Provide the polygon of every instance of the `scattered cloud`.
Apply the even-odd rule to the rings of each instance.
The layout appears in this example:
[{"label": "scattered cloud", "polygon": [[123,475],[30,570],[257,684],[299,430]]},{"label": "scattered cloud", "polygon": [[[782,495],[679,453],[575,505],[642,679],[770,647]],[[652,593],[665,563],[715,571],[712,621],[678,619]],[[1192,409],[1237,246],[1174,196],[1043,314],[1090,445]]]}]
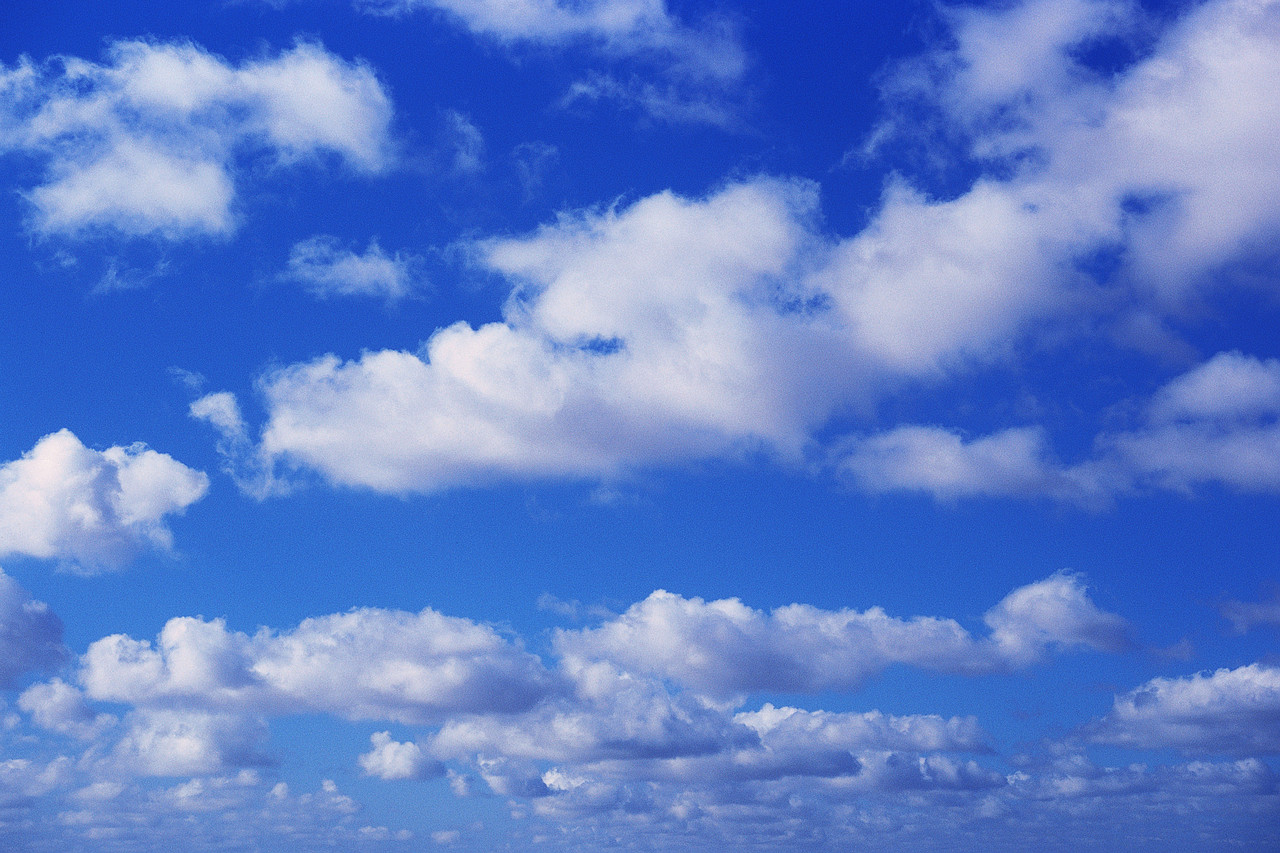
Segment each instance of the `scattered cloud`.
[{"label": "scattered cloud", "polygon": [[[955,46],[933,57],[924,94],[988,168],[961,194],[939,200],[899,178],[890,181],[867,228],[848,238],[833,237],[819,226],[817,189],[805,181],[763,177],[739,180],[697,200],[663,192],[611,210],[570,212],[528,236],[478,241],[476,262],[510,282],[511,294],[500,323],[443,327],[417,351],[380,350],[347,362],[332,355],[270,371],[260,383],[269,410],[258,459],[315,470],[334,483],[391,492],[425,492],[501,479],[614,476],[640,467],[761,449],[795,460],[833,418],[864,407],[907,380],[937,382],[1009,356],[1037,330],[1079,328],[1081,316],[1106,323],[1114,310],[1158,318],[1180,310],[1227,264],[1256,257],[1280,229],[1280,158],[1271,144],[1280,51],[1264,5],[1222,0],[1190,11],[1153,40],[1148,54],[1104,80],[1077,59],[1103,21],[1128,20],[1127,6],[1096,2],[1036,3],[955,16]],[[1045,429],[1032,425],[969,439],[949,426],[905,425],[853,441],[845,471],[872,490],[917,489],[943,496],[1046,494],[1087,504],[1133,488],[1185,489],[1206,481],[1252,490],[1274,488],[1274,418],[1253,412],[1199,412],[1198,420],[1168,419],[1175,390],[1156,402],[1147,429],[1099,437],[1102,464],[1056,464]],[[980,48],[1009,26],[1039,34],[1023,53],[997,61]],[[1265,403],[1271,367],[1260,365],[1234,378],[1258,383]],[[1117,258],[1116,269],[1089,266],[1100,254]],[[1259,109],[1237,110],[1241,97]]]},{"label": "scattered cloud", "polygon": [[5,92],[0,153],[15,151],[32,155],[45,163],[44,182],[24,193],[31,207],[30,225],[37,234],[76,234],[103,228],[130,236],[153,235],[175,238],[197,235],[226,235],[234,229],[237,168],[244,156],[263,155],[285,165],[331,153],[356,170],[376,173],[391,163],[390,99],[369,67],[333,56],[318,45],[302,43],[279,55],[234,65],[192,43],[133,40],[110,44],[103,64],[73,57],[56,57],[38,64],[25,57],[9,68],[0,67],[0,92]]},{"label": "scattered cloud", "polygon": [[1249,601],[1227,600],[1220,605],[1220,611],[1223,617],[1230,621],[1235,632],[1242,634],[1259,625],[1280,626],[1280,590],[1276,590],[1269,601]]},{"label": "scattered cloud", "polygon": [[0,556],[18,555],[61,561],[73,571],[87,574],[120,567],[144,547],[169,549],[173,538],[165,523],[166,516],[180,513],[204,496],[209,484],[206,475],[143,445],[115,446],[99,452],[86,447],[67,429],[43,437],[26,455],[0,466]]},{"label": "scattered cloud", "polygon": [[317,235],[295,244],[291,250],[287,268],[280,277],[284,280],[296,283],[318,298],[348,297],[352,296],[381,298],[391,303],[414,295],[422,287],[421,258],[401,251],[389,256],[374,239],[362,255],[342,248],[336,237]]}]

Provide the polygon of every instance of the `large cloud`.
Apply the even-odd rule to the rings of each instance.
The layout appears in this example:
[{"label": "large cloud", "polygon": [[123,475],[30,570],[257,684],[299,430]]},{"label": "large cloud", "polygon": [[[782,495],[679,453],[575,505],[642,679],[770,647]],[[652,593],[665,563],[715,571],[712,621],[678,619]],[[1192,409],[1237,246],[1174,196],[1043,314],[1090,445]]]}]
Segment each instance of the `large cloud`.
[{"label": "large cloud", "polygon": [[931,670],[971,674],[1004,671],[1033,663],[1054,647],[1083,647],[1116,652],[1127,645],[1125,621],[1096,608],[1077,576],[1061,573],[1013,591],[984,616],[991,635],[978,639],[953,620],[933,617],[895,618],[880,609],[827,611],[798,603],[764,613],[731,599],[708,602],[658,591],[600,627],[556,633],[557,650],[571,658],[612,660],[627,668],[674,680],[696,690],[720,696],[756,691],[815,691],[851,688],[896,662]]},{"label": "large cloud", "polygon": [[279,55],[233,65],[191,43],[134,41],[114,42],[103,64],[62,56],[38,65],[23,57],[13,68],[0,68],[0,91],[5,105],[0,111],[0,153],[20,150],[46,162],[44,182],[25,193],[32,206],[32,228],[41,233],[76,233],[93,228],[108,228],[130,235],[226,234],[235,227],[236,164],[243,154],[262,153],[283,164],[331,153],[360,171],[378,171],[389,164],[388,128],[392,109],[386,93],[368,66],[343,61],[316,45],[301,44]]},{"label": "large cloud", "polygon": [[180,513],[204,496],[208,486],[207,476],[141,444],[98,451],[86,447],[67,429],[45,436],[22,458],[0,466],[0,556],[19,555],[66,561],[74,570],[87,573],[120,566],[143,547],[171,548],[172,536],[165,523],[166,516]]},{"label": "large cloud", "polygon": [[[1013,353],[1046,324],[1058,333],[1092,324],[1132,331],[1182,307],[1227,264],[1256,257],[1280,229],[1280,163],[1270,131],[1280,120],[1280,5],[1222,0],[1198,8],[1167,27],[1145,56],[1108,79],[1093,73],[1077,59],[1113,25],[1131,20],[1125,6],[1099,2],[1035,3],[952,16],[955,45],[930,59],[917,91],[988,170],[956,197],[935,199],[903,178],[891,180],[867,228],[844,240],[822,231],[813,185],[774,177],[739,180],[697,200],[662,192],[622,208],[572,213],[528,236],[478,242],[477,263],[506,278],[513,290],[502,321],[475,328],[461,322],[438,331],[417,351],[375,350],[349,362],[332,355],[273,371],[261,381],[269,413],[254,464],[313,468],[333,482],[394,492],[428,491],[497,478],[613,475],[636,467],[760,448],[794,459],[834,418],[855,414],[906,379],[943,380]],[[940,494],[1044,494],[1088,502],[1131,486],[1134,478],[1055,465],[1047,434],[1023,427],[967,442],[946,425],[862,440],[853,473],[873,488],[920,488]],[[1115,449],[1152,485],[1174,487],[1204,478],[1252,488],[1245,474],[1162,470],[1155,436],[1142,446],[1117,439]],[[998,62],[983,47],[1007,31],[1036,36]],[[1183,431],[1163,439],[1189,448],[1200,436]],[[922,455],[946,461],[937,471],[921,471]]]}]

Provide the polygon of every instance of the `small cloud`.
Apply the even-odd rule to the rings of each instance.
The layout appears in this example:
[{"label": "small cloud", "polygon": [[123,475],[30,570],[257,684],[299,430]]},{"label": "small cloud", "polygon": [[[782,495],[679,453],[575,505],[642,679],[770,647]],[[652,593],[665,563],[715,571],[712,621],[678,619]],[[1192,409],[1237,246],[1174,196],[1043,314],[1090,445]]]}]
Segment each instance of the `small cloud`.
[{"label": "small cloud", "polygon": [[414,295],[422,289],[421,257],[399,251],[390,256],[372,239],[363,255],[341,247],[336,237],[317,235],[297,243],[291,249],[287,269],[279,275],[281,279],[299,284],[311,294],[322,299],[337,297],[377,297],[392,302]]}]

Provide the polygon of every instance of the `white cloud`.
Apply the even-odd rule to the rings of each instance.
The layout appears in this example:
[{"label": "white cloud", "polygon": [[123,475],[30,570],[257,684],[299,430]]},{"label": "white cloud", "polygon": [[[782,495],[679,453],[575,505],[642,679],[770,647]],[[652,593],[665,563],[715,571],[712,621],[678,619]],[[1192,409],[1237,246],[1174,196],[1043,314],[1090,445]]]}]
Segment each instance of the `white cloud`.
[{"label": "white cloud", "polygon": [[445,775],[443,765],[424,754],[418,744],[410,742],[399,742],[392,740],[389,732],[379,732],[370,737],[373,750],[359,757],[359,764],[366,774],[387,780],[422,779]]},{"label": "white cloud", "polygon": [[966,441],[962,435],[942,427],[910,425],[861,439],[854,439],[838,451],[837,471],[853,478],[861,488],[874,492],[902,490],[927,492],[944,499],[978,495],[1051,495],[1068,499],[1088,500],[1101,490],[1084,469],[1065,470],[1052,459],[1045,430],[1035,427],[1012,428]]},{"label": "white cloud", "polygon": [[475,33],[508,42],[562,44],[574,41],[588,41],[607,53],[623,56],[657,55],[684,67],[685,73],[724,78],[739,76],[746,64],[740,47],[722,22],[700,30],[691,29],[670,13],[664,0],[589,0],[585,2],[566,2],[562,0],[357,0],[357,5],[375,12],[402,13],[424,8],[443,11]]},{"label": "white cloud", "polygon": [[977,674],[1030,665],[1055,647],[1117,651],[1126,647],[1125,621],[1094,606],[1078,576],[1061,573],[1013,591],[983,617],[991,630],[989,638],[976,638],[954,620],[933,617],[895,618],[880,609],[828,611],[796,603],[767,613],[749,608],[735,598],[710,602],[659,591],[597,628],[556,632],[556,648],[569,659],[611,660],[629,670],[669,678],[695,690],[720,696],[760,691],[806,692],[853,688],[895,662],[936,671]]},{"label": "white cloud", "polygon": [[[844,240],[821,231],[814,188],[802,180],[745,179],[694,201],[664,192],[609,211],[566,214],[529,236],[479,241],[476,260],[512,285],[503,321],[476,328],[461,323],[436,331],[419,351],[374,351],[348,362],[333,355],[270,372],[261,382],[269,412],[258,460],[314,469],[334,483],[392,492],[422,492],[510,477],[610,477],[639,467],[762,448],[792,460],[835,417],[858,412],[906,378],[940,381],[1012,354],[1035,333],[1109,322],[1110,311],[1160,318],[1209,285],[1210,272],[1263,251],[1280,228],[1280,159],[1270,131],[1280,120],[1280,37],[1269,23],[1276,4],[1223,0],[1201,6],[1162,30],[1144,57],[1105,80],[1078,63],[1079,51],[1131,17],[1127,6],[1096,2],[1040,3],[955,15],[956,47],[937,55],[923,95],[991,170],[954,198],[934,199],[901,178],[891,180],[867,228]],[[1134,487],[1176,488],[1212,479],[1249,489],[1273,483],[1275,431],[1271,424],[1227,439],[1180,422],[1144,436],[1115,436],[1102,465],[1059,466],[1035,428],[1019,428],[964,442],[953,428],[910,427],[861,441],[851,472],[872,489],[914,488],[952,497],[973,494],[1045,494],[1089,503]],[[1031,40],[998,60],[980,47],[1010,32]],[[1114,276],[1089,265],[1099,253],[1119,259]],[[946,462],[938,471],[921,467],[927,455]]]},{"label": "white cloud", "polygon": [[13,69],[0,68],[0,86],[8,95],[0,120],[5,131],[0,151],[24,151],[46,161],[45,181],[25,193],[32,206],[32,226],[37,232],[77,234],[87,229],[109,228],[127,235],[157,234],[169,237],[229,233],[235,226],[235,169],[242,153],[265,152],[284,164],[332,153],[359,171],[381,171],[391,162],[388,135],[391,107],[386,93],[368,66],[340,60],[317,45],[301,44],[275,57],[245,62],[237,67],[189,42],[160,43],[137,40],[112,43],[104,65],[66,56],[37,65],[24,57]]},{"label": "white cloud", "polygon": [[50,681],[33,685],[21,694],[18,701],[19,708],[30,714],[37,725],[46,729],[85,740],[92,740],[117,721],[112,715],[96,713],[89,705],[81,691],[57,678]]},{"label": "white cloud", "polygon": [[292,246],[286,271],[281,274],[282,278],[299,284],[312,294],[321,298],[353,296],[378,297],[390,302],[411,296],[421,285],[420,258],[401,252],[389,256],[374,239],[363,254],[341,248],[336,238],[318,234]]},{"label": "white cloud", "polygon": [[1264,361],[1237,353],[1221,353],[1161,388],[1155,395],[1144,428],[1101,437],[1102,444],[1141,483],[1177,490],[1188,490],[1196,484],[1217,482],[1251,491],[1280,491],[1280,363],[1273,359]]},{"label": "white cloud", "polygon": [[228,769],[269,763],[258,749],[266,740],[267,729],[264,721],[247,715],[214,713],[189,710],[148,709],[134,712],[127,721],[128,729],[113,751],[112,759],[130,771],[148,776],[190,776],[217,773]]},{"label": "white cloud", "polygon": [[1115,494],[1155,488],[1187,492],[1199,484],[1215,483],[1249,491],[1280,491],[1280,362],[1229,352],[1220,354],[1163,385],[1151,398],[1140,424],[1128,430],[1097,435],[1092,457],[1069,466],[1053,458],[1044,430],[1034,427],[1013,428],[968,440],[955,431],[935,426],[901,426],[881,434],[846,440],[833,451],[836,469],[869,491],[922,491],[944,499],[976,495],[1044,495],[1085,504],[1097,504]]},{"label": "white cloud", "polygon": [[1100,742],[1147,748],[1175,748],[1198,753],[1229,753],[1249,755],[1280,753],[1280,669],[1256,663],[1232,669],[1220,669],[1211,673],[1200,673],[1184,678],[1155,678],[1127,694],[1116,696],[1112,710],[1090,730],[1092,738]]},{"label": "white cloud", "polygon": [[79,678],[90,698],[145,706],[184,707],[232,712],[280,714],[309,710],[347,718],[426,723],[463,711],[518,711],[529,707],[557,686],[536,657],[507,642],[488,627],[426,609],[418,613],[360,608],[347,613],[306,619],[294,629],[277,633],[264,628],[253,635],[228,631],[223,621],[181,617],[168,621],[154,644],[118,634],[93,642],[81,660]]},{"label": "white cloud", "polygon": [[0,570],[0,688],[12,686],[19,677],[31,671],[50,668],[62,663],[69,654],[62,643],[63,624],[44,602],[37,601],[11,577]]},{"label": "white cloud", "polygon": [[87,573],[120,566],[143,547],[171,548],[172,536],[165,524],[166,516],[180,513],[204,496],[208,486],[207,476],[142,445],[116,446],[100,452],[87,448],[69,431],[65,429],[42,438],[29,453],[0,467],[0,556],[19,555],[66,561],[75,571]]}]

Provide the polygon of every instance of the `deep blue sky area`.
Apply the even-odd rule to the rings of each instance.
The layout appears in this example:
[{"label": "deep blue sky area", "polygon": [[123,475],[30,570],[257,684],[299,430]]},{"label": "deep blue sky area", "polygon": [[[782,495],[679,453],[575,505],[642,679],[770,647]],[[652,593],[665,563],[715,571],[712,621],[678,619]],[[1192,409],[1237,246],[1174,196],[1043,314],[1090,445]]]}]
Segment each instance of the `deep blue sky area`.
[{"label": "deep blue sky area", "polygon": [[1272,850],[1280,846],[1280,221],[1280,2],[1077,0],[874,4],[677,0],[340,0],[14,3],[0,27],[0,848],[18,850],[973,850]]}]

